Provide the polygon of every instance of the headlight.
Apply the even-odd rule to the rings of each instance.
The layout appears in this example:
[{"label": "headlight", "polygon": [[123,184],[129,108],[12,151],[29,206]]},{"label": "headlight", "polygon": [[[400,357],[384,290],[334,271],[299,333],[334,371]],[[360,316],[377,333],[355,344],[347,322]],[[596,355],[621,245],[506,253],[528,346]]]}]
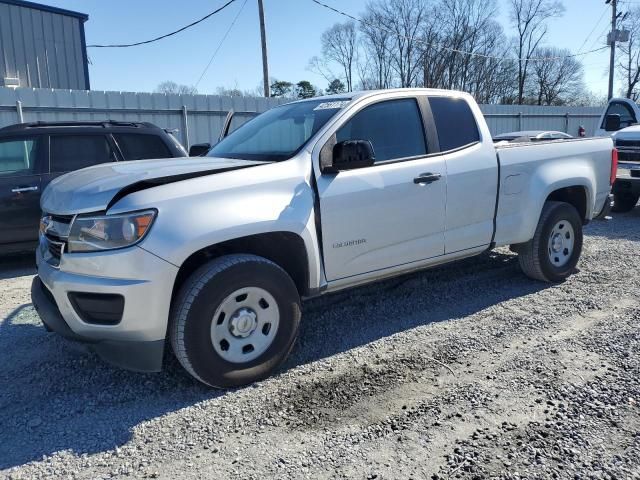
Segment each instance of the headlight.
[{"label": "headlight", "polygon": [[126,247],[133,245],[140,241],[149,230],[156,216],[156,210],[149,210],[117,215],[89,216],[77,216],[72,223],[68,239],[67,252],[84,252],[108,250]]}]

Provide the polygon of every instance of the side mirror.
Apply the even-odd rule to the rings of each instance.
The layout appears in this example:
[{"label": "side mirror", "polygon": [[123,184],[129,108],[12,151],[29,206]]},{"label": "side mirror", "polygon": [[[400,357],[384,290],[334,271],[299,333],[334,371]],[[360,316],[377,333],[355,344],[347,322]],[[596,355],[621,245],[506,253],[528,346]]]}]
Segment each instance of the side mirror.
[{"label": "side mirror", "polygon": [[333,146],[332,155],[321,165],[323,173],[338,173],[339,171],[357,169],[372,166],[375,162],[375,156],[373,147],[370,141],[366,140],[348,140],[337,143]]},{"label": "side mirror", "polygon": [[608,114],[605,118],[605,130],[608,131],[616,131],[620,130],[621,126],[620,114]]},{"label": "side mirror", "polygon": [[211,144],[207,143],[203,143],[201,144],[196,144],[192,145],[189,149],[189,156],[192,157],[202,156],[206,154],[211,148]]}]

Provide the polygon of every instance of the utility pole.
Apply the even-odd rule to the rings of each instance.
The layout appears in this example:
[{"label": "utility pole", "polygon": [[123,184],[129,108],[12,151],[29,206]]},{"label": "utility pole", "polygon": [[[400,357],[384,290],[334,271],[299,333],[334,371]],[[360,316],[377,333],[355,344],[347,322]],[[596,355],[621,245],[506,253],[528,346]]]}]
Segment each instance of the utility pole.
[{"label": "utility pole", "polygon": [[[270,97],[269,75],[268,68],[267,48],[266,43],[266,35],[264,13],[263,0],[258,0],[259,17],[260,21],[261,39],[262,56],[263,68],[263,73],[264,97]],[[616,0],[613,0],[615,4]]]},{"label": "utility pole", "polygon": [[613,96],[614,74],[615,62],[615,50],[617,30],[616,26],[617,20],[617,0],[606,0],[606,3],[611,3],[612,8],[611,27],[611,33],[609,34],[610,50],[609,78],[608,91],[608,99],[611,99]]}]

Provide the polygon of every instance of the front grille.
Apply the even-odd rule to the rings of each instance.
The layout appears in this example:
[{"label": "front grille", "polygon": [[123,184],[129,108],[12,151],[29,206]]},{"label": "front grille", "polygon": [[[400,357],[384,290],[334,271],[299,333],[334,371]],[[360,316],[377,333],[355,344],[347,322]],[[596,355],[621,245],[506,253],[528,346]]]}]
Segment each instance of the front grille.
[{"label": "front grille", "polygon": [[619,150],[618,153],[618,157],[619,161],[640,162],[640,151],[635,152],[629,151]]},{"label": "front grille", "polygon": [[60,260],[66,249],[70,227],[73,217],[69,216],[49,215],[45,213],[42,218],[47,219],[46,226],[43,233],[43,238],[46,249],[51,257],[48,261],[55,266],[59,265]]},{"label": "front grille", "polygon": [[618,139],[615,141],[616,147],[633,147],[640,148],[640,140],[628,140]]},{"label": "front grille", "polygon": [[66,242],[60,242],[54,241],[48,238],[47,237],[48,249],[49,252],[55,259],[60,260],[62,254],[66,245]]}]

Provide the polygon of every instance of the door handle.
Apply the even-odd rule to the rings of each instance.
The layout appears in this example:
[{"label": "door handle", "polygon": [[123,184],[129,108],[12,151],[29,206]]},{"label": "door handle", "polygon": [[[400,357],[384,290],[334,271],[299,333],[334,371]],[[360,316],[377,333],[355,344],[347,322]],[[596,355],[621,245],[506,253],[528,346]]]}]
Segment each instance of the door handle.
[{"label": "door handle", "polygon": [[30,192],[37,191],[39,190],[38,186],[33,186],[29,187],[17,187],[12,189],[11,192],[13,193],[17,193]]},{"label": "door handle", "polygon": [[432,183],[441,179],[441,174],[437,173],[424,173],[422,174],[421,174],[413,180],[414,184],[419,184],[421,185],[428,184]]}]

